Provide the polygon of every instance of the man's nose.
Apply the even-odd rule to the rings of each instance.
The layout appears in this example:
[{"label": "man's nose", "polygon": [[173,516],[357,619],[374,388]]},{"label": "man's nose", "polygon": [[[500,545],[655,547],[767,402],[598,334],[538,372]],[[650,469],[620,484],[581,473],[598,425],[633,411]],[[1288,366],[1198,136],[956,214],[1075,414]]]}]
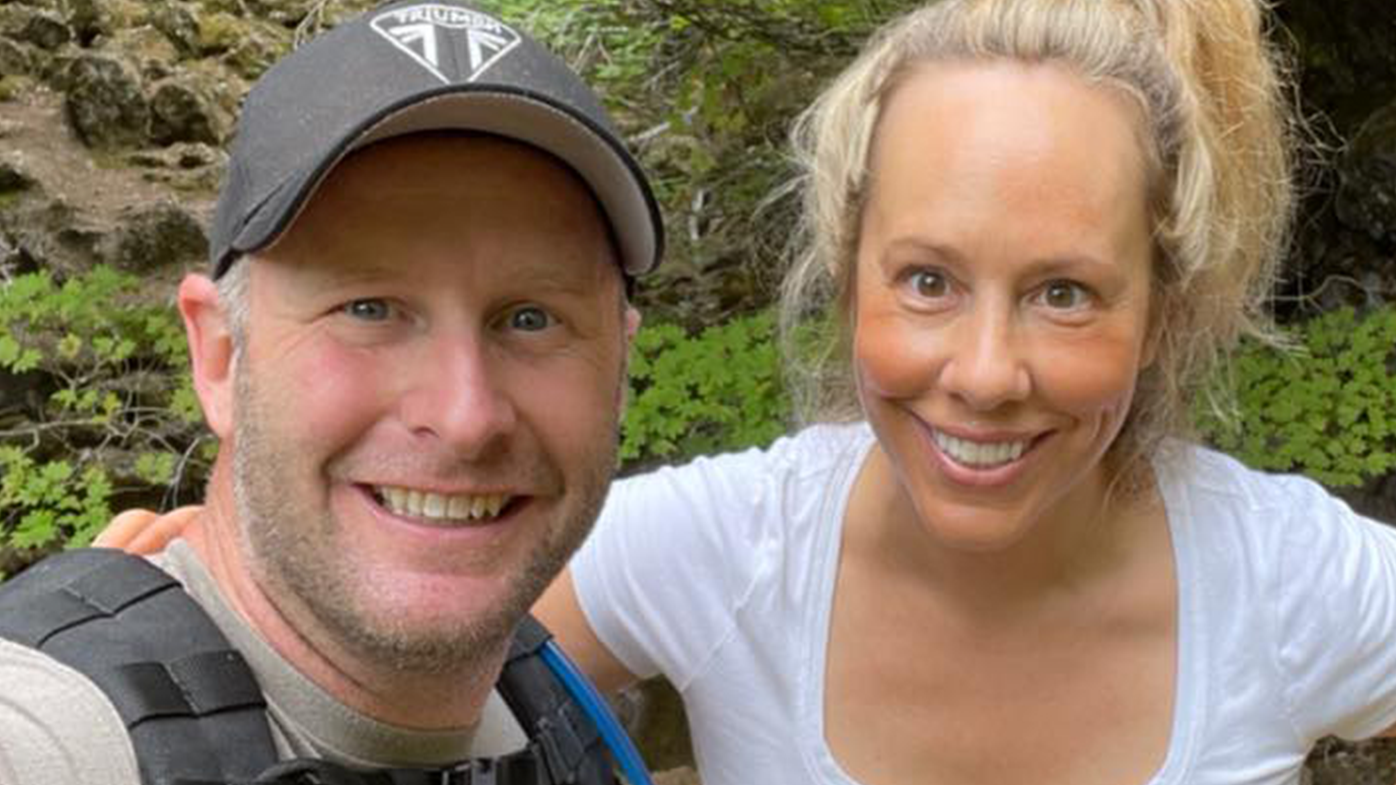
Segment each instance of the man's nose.
[{"label": "man's nose", "polygon": [[949,344],[947,360],[942,367],[940,383],[943,389],[976,411],[988,411],[1004,404],[1023,400],[1030,394],[1032,381],[1021,328],[1015,321],[1010,307],[978,304],[956,322]]},{"label": "man's nose", "polygon": [[437,439],[464,458],[478,458],[512,430],[516,421],[516,409],[506,384],[505,372],[491,356],[489,347],[476,339],[443,339],[432,341],[431,351],[424,353],[424,366],[412,369],[413,381],[405,393],[400,409],[405,422],[415,435]]}]

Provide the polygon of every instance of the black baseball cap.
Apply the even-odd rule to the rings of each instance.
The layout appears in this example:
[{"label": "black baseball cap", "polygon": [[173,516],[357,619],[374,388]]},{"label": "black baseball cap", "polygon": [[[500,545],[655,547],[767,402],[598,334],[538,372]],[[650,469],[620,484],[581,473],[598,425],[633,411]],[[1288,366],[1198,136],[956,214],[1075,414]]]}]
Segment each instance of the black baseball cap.
[{"label": "black baseball cap", "polygon": [[516,140],[546,151],[572,168],[587,183],[610,223],[627,277],[653,269],[663,253],[662,219],[646,177],[617,134],[598,98],[566,64],[523,32],[494,17],[454,0],[390,2],[343,23],[301,46],[272,67],[255,84],[244,101],[211,231],[210,250],[215,279],[223,275],[240,255],[269,247],[290,225],[330,170],[350,152],[377,141],[411,133],[453,129],[481,132]]}]

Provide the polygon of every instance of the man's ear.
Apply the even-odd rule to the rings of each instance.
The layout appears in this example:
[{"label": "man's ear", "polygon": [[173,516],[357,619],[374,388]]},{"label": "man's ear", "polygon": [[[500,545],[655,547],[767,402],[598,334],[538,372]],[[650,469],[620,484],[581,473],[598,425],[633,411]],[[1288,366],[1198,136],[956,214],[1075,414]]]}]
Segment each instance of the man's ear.
[{"label": "man's ear", "polygon": [[625,353],[623,359],[624,365],[619,392],[618,409],[618,416],[623,420],[629,404],[630,391],[629,374],[629,361],[634,339],[641,324],[641,316],[638,310],[627,304],[624,313],[624,340],[623,349]]},{"label": "man's ear", "polygon": [[193,384],[209,427],[221,439],[227,440],[232,434],[234,359],[233,337],[228,317],[220,300],[216,284],[206,276],[191,273],[182,280],[178,292],[178,306],[183,319],[190,353]]}]

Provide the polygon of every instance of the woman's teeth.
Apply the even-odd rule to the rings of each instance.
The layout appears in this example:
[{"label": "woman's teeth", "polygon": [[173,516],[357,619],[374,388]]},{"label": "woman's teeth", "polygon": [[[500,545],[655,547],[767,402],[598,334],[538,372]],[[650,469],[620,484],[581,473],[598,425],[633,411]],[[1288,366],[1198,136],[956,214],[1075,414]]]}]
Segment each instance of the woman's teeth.
[{"label": "woman's teeth", "polygon": [[937,430],[933,432],[934,441],[939,449],[957,463],[973,468],[988,468],[1012,462],[1020,458],[1031,443],[1027,440],[985,443],[971,441],[954,437]]},{"label": "woman's teeth", "polygon": [[449,495],[391,486],[376,486],[374,490],[381,503],[391,512],[401,516],[440,521],[476,521],[495,518],[510,499],[504,494],[461,494]]}]

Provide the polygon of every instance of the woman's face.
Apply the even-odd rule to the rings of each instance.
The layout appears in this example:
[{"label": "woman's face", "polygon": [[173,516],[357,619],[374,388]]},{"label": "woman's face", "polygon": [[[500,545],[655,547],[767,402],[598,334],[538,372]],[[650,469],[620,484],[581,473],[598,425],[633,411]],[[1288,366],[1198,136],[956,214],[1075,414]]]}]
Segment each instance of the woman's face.
[{"label": "woman's face", "polygon": [[1086,519],[1098,510],[1110,480],[1101,460],[1126,419],[1139,370],[1149,362],[1151,242],[1144,165],[1137,134],[1138,112],[1124,95],[1089,83],[1059,65],[992,62],[923,65],[907,75],[886,100],[870,154],[870,188],[862,219],[854,282],[854,364],[862,405],[900,486],[927,531],[951,548],[980,551],[1006,548],[1041,526]]}]

